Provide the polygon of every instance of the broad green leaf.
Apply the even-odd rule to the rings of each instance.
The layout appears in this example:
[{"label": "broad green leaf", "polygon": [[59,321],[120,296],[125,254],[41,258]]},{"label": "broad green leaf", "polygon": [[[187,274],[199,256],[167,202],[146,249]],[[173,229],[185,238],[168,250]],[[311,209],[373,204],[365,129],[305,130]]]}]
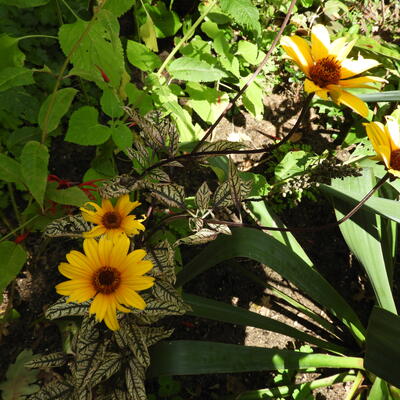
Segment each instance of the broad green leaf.
[{"label": "broad green leaf", "polygon": [[265,56],[265,53],[259,50],[257,45],[248,41],[242,40],[241,39],[238,43],[238,49],[236,53],[237,54],[241,55],[247,62],[253,65],[258,65],[262,61]]},{"label": "broad green leaf", "polygon": [[128,83],[125,89],[128,96],[129,103],[133,108],[137,108],[140,114],[143,115],[147,114],[149,111],[153,110],[153,102],[151,96],[143,91],[138,89],[133,83]]},{"label": "broad green leaf", "polygon": [[[250,84],[250,85],[243,94],[242,98],[243,104],[247,110],[257,118],[261,119],[264,111],[263,96],[263,90],[259,84],[255,81]],[[241,79],[241,86],[243,86],[247,81],[249,77]]]},{"label": "broad green leaf", "polygon": [[21,170],[21,165],[15,160],[3,154],[0,154],[0,180],[8,182],[21,183],[23,182],[23,178]]},{"label": "broad green leaf", "polygon": [[175,35],[182,25],[180,21],[179,16],[173,11],[167,9],[164,2],[160,1],[153,5],[146,5],[146,10],[150,15],[155,27],[155,31],[158,38],[163,38]]},{"label": "broad green leaf", "polygon": [[371,388],[367,398],[367,400],[394,400],[392,396],[390,394],[387,385],[387,383],[380,378],[376,377]]},{"label": "broad green leaf", "polygon": [[146,47],[155,52],[158,52],[158,48],[157,39],[156,35],[155,28],[153,21],[149,15],[147,15],[146,21],[139,29],[139,33],[140,37],[144,42],[146,46]]},{"label": "broad green leaf", "polygon": [[345,324],[359,340],[364,341],[364,329],[356,314],[346,302],[328,282],[314,269],[307,264],[289,248],[268,234],[254,229],[246,228],[232,229],[232,236],[220,236],[189,262],[177,276],[177,285],[182,286],[199,274],[225,260],[237,257],[246,257],[267,265],[271,268],[290,281],[315,301],[327,308]]},{"label": "broad green leaf", "polygon": [[120,17],[121,15],[125,13],[134,5],[135,1],[136,0],[108,0],[103,4],[103,9],[111,11],[116,17]]},{"label": "broad green leaf", "polygon": [[363,359],[355,357],[342,357],[323,354],[311,354],[288,350],[274,349],[221,343],[184,340],[159,343],[151,348],[151,364],[148,372],[150,376],[171,375],[191,375],[217,373],[230,373],[286,369],[293,370],[300,370],[310,368],[346,368],[363,369]]},{"label": "broad green leaf", "polygon": [[214,66],[218,63],[218,60],[212,55],[211,50],[211,43],[208,41],[202,40],[199,36],[195,36],[188,44],[180,49],[181,54],[186,57],[192,59],[203,61],[208,64]]},{"label": "broad green leaf", "polygon": [[253,3],[249,0],[220,0],[220,4],[221,10],[229,14],[234,19],[237,24],[250,30],[256,31],[257,34],[260,34],[261,28],[259,21],[259,14],[258,10]]},{"label": "broad green leaf", "polygon": [[39,203],[40,207],[43,207],[44,196],[46,191],[48,171],[49,153],[47,147],[36,141],[29,141],[24,147],[21,154],[21,170],[25,185],[27,186],[35,200]]},{"label": "broad green leaf", "polygon": [[188,57],[182,57],[173,61],[169,66],[168,70],[171,75],[176,79],[189,81],[196,82],[211,82],[219,80],[226,75],[225,72],[211,65],[204,61]]},{"label": "broad green leaf", "polygon": [[109,10],[102,10],[96,14],[94,22],[87,22],[80,19],[71,24],[66,24],[62,25],[59,31],[59,39],[61,47],[65,55],[69,55],[78,41],[80,41],[77,49],[72,53],[71,60],[74,67],[69,74],[76,74],[93,81],[101,87],[106,86],[99,70],[103,70],[111,82],[109,82],[114,88],[119,88],[124,68],[124,62],[123,51],[119,36],[119,24],[117,19]]},{"label": "broad green leaf", "polygon": [[124,150],[132,146],[133,142],[133,135],[131,131],[127,126],[123,124],[119,124],[111,128],[111,135],[114,142],[117,146],[119,149]]},{"label": "broad green leaf", "polygon": [[210,21],[206,21],[201,24],[201,30],[205,33],[212,39],[215,39],[221,32],[219,26],[214,22]]},{"label": "broad green leaf", "polygon": [[[18,43],[19,39],[11,37],[6,34],[2,34],[0,37],[0,70],[7,67],[21,67],[24,65],[25,55],[18,47]],[[2,1],[0,0],[0,5]],[[14,0],[9,1],[14,2]]]},{"label": "broad green leaf", "polygon": [[57,183],[49,183],[47,187],[46,194],[46,198],[59,204],[68,205],[79,207],[84,205],[84,203],[88,201],[88,197],[86,195],[79,187],[75,186],[69,188],[63,189],[56,189]]},{"label": "broad green leaf", "polygon": [[282,180],[286,179],[292,176],[303,172],[307,170],[308,166],[315,160],[315,156],[307,152],[301,150],[297,151],[288,152],[285,156],[275,168],[275,175],[277,179]]},{"label": "broad green leaf", "polygon": [[[377,227],[377,218],[374,213],[365,208],[359,211],[350,219],[340,225],[340,229],[347,244],[364,268],[368,276],[376,296],[379,305],[389,311],[396,313],[396,307],[393,298],[380,242],[380,233]],[[332,181],[332,187],[342,192],[354,191],[365,195],[375,184],[375,179],[372,173],[371,169],[364,169],[362,177],[348,177],[344,179],[336,179]],[[336,198],[334,200],[335,210],[337,219],[342,218],[352,207],[342,199]]]},{"label": "broad green leaf", "polygon": [[82,145],[98,145],[107,141],[111,134],[111,130],[109,127],[102,125],[98,122],[98,111],[94,107],[84,106],[74,112],[70,118],[69,125],[65,140],[74,143]]},{"label": "broad green leaf", "polygon": [[38,127],[28,126],[24,126],[14,131],[9,135],[6,143],[8,150],[12,153],[17,157],[20,156],[21,152],[23,148],[27,142],[33,140],[40,141],[40,130]]},{"label": "broad green leaf", "polygon": [[162,63],[160,58],[150,50],[144,45],[139,43],[128,39],[126,53],[127,51],[127,57],[130,63],[141,70],[146,72],[150,72],[160,67]]},{"label": "broad green leaf", "polygon": [[346,353],[346,348],[317,338],[276,320],[247,310],[246,309],[210,299],[190,294],[184,293],[183,300],[193,309],[187,314],[202,318],[206,318],[218,321],[244,326],[250,326],[279,333],[302,341],[308,342],[324,349],[343,354]]},{"label": "broad green leaf", "polygon": [[381,38],[379,42],[373,38],[366,35],[353,34],[348,38],[352,40],[357,39],[355,46],[366,50],[371,51],[383,56],[392,58],[400,62],[400,46],[390,43],[384,42]]},{"label": "broad green leaf", "polygon": [[336,0],[328,0],[324,5],[323,11],[329,18],[336,19],[340,18],[340,13],[339,15],[339,11],[348,12],[348,7],[342,1]]},{"label": "broad green leaf", "polygon": [[[78,91],[72,88],[66,88],[58,90],[55,94],[50,94],[42,104],[39,113],[39,125],[42,130],[46,128],[48,133],[49,133],[56,129],[58,126],[62,117],[66,114],[70,107],[74,97]],[[49,109],[50,103],[52,103],[52,107],[49,114]]]},{"label": "broad green leaf", "polygon": [[369,320],[366,341],[366,346],[365,367],[374,374],[392,384],[399,386],[400,380],[400,372],[399,368],[394,368],[400,358],[400,317],[390,312],[378,307],[374,307]]},{"label": "broad green leaf", "polygon": [[51,0],[0,0],[0,4],[12,6],[15,6],[19,8],[28,8],[41,6],[46,4]]},{"label": "broad green leaf", "polygon": [[25,398],[27,395],[31,395],[39,390],[39,386],[33,384],[37,381],[39,369],[30,370],[25,367],[25,362],[31,361],[33,357],[31,348],[30,350],[24,350],[18,354],[15,362],[9,366],[6,375],[6,381],[0,384],[0,389],[2,392],[2,400],[17,400]]},{"label": "broad green leaf", "polygon": [[0,92],[7,90],[14,87],[33,84],[34,83],[33,76],[33,71],[22,67],[7,67],[0,70]]},{"label": "broad green leaf", "polygon": [[366,102],[396,102],[400,101],[400,90],[394,90],[392,91],[380,92],[376,93],[356,94],[357,97]]},{"label": "broad green leaf", "polygon": [[25,263],[27,255],[23,248],[15,243],[10,241],[4,241],[0,243],[0,257],[1,261],[0,268],[0,304],[2,301],[2,294],[11,281],[16,277]]},{"label": "broad green leaf", "polygon": [[101,107],[105,114],[106,114],[113,119],[122,117],[124,115],[123,104],[115,92],[115,91],[109,88],[105,88],[103,92],[102,96],[100,100]]}]

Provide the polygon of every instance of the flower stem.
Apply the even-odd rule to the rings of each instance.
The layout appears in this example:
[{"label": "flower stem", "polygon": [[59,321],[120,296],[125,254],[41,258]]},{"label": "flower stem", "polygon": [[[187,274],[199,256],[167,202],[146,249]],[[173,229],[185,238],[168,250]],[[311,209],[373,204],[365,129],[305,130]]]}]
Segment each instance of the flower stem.
[{"label": "flower stem", "polygon": [[19,231],[27,225],[29,224],[39,217],[41,215],[36,215],[34,216],[20,225],[16,228],[0,239],[0,242],[7,240],[8,238],[12,236],[17,232]]}]

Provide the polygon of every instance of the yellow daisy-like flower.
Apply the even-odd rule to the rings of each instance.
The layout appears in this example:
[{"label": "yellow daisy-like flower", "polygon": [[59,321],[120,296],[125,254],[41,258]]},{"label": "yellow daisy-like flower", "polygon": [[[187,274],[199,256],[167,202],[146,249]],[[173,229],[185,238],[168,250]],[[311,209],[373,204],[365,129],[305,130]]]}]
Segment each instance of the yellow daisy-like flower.
[{"label": "yellow daisy-like flower", "polygon": [[[114,239],[121,235],[133,236],[146,229],[141,222],[146,218],[138,219],[133,215],[127,215],[142,203],[138,202],[139,201],[131,202],[128,194],[127,194],[120,197],[114,207],[109,199],[103,199],[101,207],[93,202],[86,203],[85,206],[80,208],[82,212],[83,217],[86,221],[94,223],[96,226],[88,232],[84,233],[83,236],[87,238],[91,238],[106,235],[109,239]],[[96,211],[85,208],[88,205],[92,206]]]},{"label": "yellow daisy-like flower", "polygon": [[311,36],[311,48],[306,40],[298,36],[284,37],[281,40],[281,45],[287,54],[301,69],[307,77],[304,84],[305,91],[309,93],[315,93],[324,100],[328,100],[329,96],[337,105],[343,104],[349,107],[359,114],[364,117],[368,116],[368,108],[365,102],[350,93],[344,89],[353,88],[375,88],[368,85],[368,83],[375,82],[387,82],[384,79],[372,76],[356,76],[361,73],[374,67],[380,64],[375,60],[362,58],[361,56],[356,60],[346,58],[355,44],[356,40],[347,43],[344,37],[335,40],[331,43],[328,30],[322,25],[316,25],[312,27]]},{"label": "yellow daisy-like flower", "polygon": [[137,292],[151,287],[154,283],[154,278],[150,276],[142,276],[153,267],[152,261],[144,260],[146,253],[143,249],[135,250],[129,253],[130,240],[123,234],[114,241],[108,239],[104,236],[98,241],[94,239],[85,239],[83,245],[85,254],[74,250],[66,255],[68,263],[60,263],[59,272],[71,280],[56,285],[57,293],[69,297],[67,302],[83,302],[93,298],[89,311],[90,314],[95,314],[97,321],[104,321],[108,328],[112,330],[120,329],[116,315],[116,311],[131,312],[125,305],[143,310],[147,304]]},{"label": "yellow daisy-like flower", "polygon": [[377,154],[374,158],[378,160],[383,161],[388,171],[393,175],[400,178],[400,129],[397,120],[391,116],[386,117],[387,122],[385,126],[379,122],[365,123],[367,134]]}]

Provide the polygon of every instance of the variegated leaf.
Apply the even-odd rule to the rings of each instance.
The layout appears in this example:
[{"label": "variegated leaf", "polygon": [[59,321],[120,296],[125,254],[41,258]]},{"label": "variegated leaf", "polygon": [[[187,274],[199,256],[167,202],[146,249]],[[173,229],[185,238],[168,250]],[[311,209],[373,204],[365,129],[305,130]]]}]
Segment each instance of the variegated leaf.
[{"label": "variegated leaf", "polygon": [[129,323],[126,319],[122,321],[120,331],[119,329],[118,334],[123,336],[127,342],[130,349],[134,357],[143,367],[147,368],[150,363],[150,358],[146,342],[140,327],[134,324]]},{"label": "variegated leaf", "polygon": [[225,155],[227,151],[233,151],[241,149],[245,147],[243,143],[239,142],[234,142],[223,140],[219,140],[221,141],[209,142],[203,142],[197,151],[198,153],[207,152],[216,152],[216,154],[212,155],[207,155],[199,156],[198,159],[205,159],[205,158],[218,155],[218,151]]},{"label": "variegated leaf", "polygon": [[112,393],[111,396],[111,400],[131,400],[131,399],[128,394],[128,393],[123,390],[119,389],[120,388],[115,388]]},{"label": "variegated leaf", "polygon": [[140,317],[149,318],[153,321],[153,317],[156,317],[155,321],[159,320],[165,316],[174,315],[181,315],[185,313],[191,308],[182,302],[176,303],[177,302],[171,303],[160,300],[155,299],[147,302],[146,310],[142,311],[142,315],[137,315]]},{"label": "variegated leaf", "polygon": [[166,167],[177,167],[182,168],[184,167],[180,162],[176,161],[171,161],[165,164],[163,164],[165,168]]},{"label": "variegated leaf", "polygon": [[42,387],[40,391],[29,397],[30,400],[69,400],[73,392],[73,386],[65,382],[61,381],[56,381]]},{"label": "variegated leaf", "polygon": [[89,387],[76,387],[73,396],[72,400],[93,400],[92,391]]},{"label": "variegated leaf", "polygon": [[55,353],[53,353],[45,355],[37,355],[30,361],[26,363],[25,362],[25,367],[30,368],[45,368],[58,367],[62,366],[66,363],[68,359],[65,353],[59,352]]},{"label": "variegated leaf", "polygon": [[241,180],[241,197],[244,198],[251,192],[253,186],[253,182],[250,180],[247,181]]},{"label": "variegated leaf", "polygon": [[99,193],[101,197],[106,198],[113,198],[118,197],[136,190],[138,183],[137,179],[129,175],[121,175],[112,179],[105,184],[99,188]]},{"label": "variegated leaf", "polygon": [[158,181],[162,183],[169,183],[172,181],[171,180],[168,174],[159,168],[157,168],[150,170],[146,175],[146,179],[148,179]]},{"label": "variegated leaf", "polygon": [[211,192],[206,182],[203,182],[203,183],[197,191],[195,197],[195,202],[200,211],[204,212],[204,211],[208,209],[212,193]]},{"label": "variegated leaf", "polygon": [[172,285],[165,281],[160,280],[156,280],[154,285],[152,286],[151,291],[152,295],[156,298],[166,302],[174,303],[178,303],[182,302],[181,296],[179,294],[176,289]]},{"label": "variegated leaf", "polygon": [[122,358],[121,354],[107,352],[103,360],[102,359],[97,368],[94,372],[91,377],[90,382],[91,388],[103,381],[105,381],[118,372],[121,367],[122,363],[121,358]]},{"label": "variegated leaf", "polygon": [[233,202],[240,216],[241,204],[241,182],[238,171],[235,164],[234,163],[231,158],[229,158],[228,169],[228,181]]},{"label": "variegated leaf", "polygon": [[214,230],[203,228],[194,234],[184,238],[177,240],[174,244],[176,247],[180,244],[195,245],[207,243],[215,239],[220,234]]},{"label": "variegated leaf", "polygon": [[172,125],[172,129],[170,129],[168,133],[169,139],[168,153],[169,157],[173,157],[177,153],[179,145],[179,141],[180,137],[179,132],[174,125]]},{"label": "variegated leaf", "polygon": [[144,187],[149,190],[151,196],[152,196],[159,200],[168,206],[182,209],[186,208],[184,203],[185,195],[183,186],[175,184],[166,184],[158,183],[142,182]]},{"label": "variegated leaf", "polygon": [[222,184],[218,186],[213,195],[212,200],[213,208],[226,207],[232,205],[232,199],[231,195],[230,186],[228,182],[223,182]]},{"label": "variegated leaf", "polygon": [[147,400],[144,382],[145,380],[145,368],[139,364],[137,360],[134,359],[130,359],[127,367],[125,370],[125,380],[128,392],[132,400]]},{"label": "variegated leaf", "polygon": [[59,300],[47,309],[45,313],[45,317],[50,320],[63,317],[72,316],[82,316],[87,314],[90,302],[77,303],[71,302],[66,302],[66,297],[61,297]]},{"label": "variegated leaf", "polygon": [[84,220],[81,214],[71,215],[56,220],[50,223],[46,228],[43,234],[48,237],[81,237],[83,232],[88,232],[91,228],[90,224]]},{"label": "variegated leaf", "polygon": [[161,327],[149,327],[143,326],[145,327],[141,327],[142,333],[145,339],[147,346],[149,347],[153,345],[161,340],[165,339],[171,336],[174,330],[175,329],[171,329],[167,330],[165,328]]},{"label": "variegated leaf", "polygon": [[190,230],[196,232],[200,231],[203,227],[204,225],[204,221],[202,218],[198,217],[191,217],[193,218],[189,218],[188,222]]},{"label": "variegated leaf", "polygon": [[231,235],[232,233],[230,229],[227,225],[221,224],[215,224],[207,223],[208,226],[213,230],[220,233],[227,235]]}]

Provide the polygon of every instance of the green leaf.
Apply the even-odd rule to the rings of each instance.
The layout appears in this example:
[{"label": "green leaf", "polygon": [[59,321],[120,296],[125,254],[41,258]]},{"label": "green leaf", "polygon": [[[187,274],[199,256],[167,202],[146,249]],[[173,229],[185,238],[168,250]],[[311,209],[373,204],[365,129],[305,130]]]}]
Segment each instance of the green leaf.
[{"label": "green leaf", "polygon": [[[0,70],[7,67],[21,67],[24,65],[25,55],[18,47],[18,43],[19,39],[11,37],[4,33],[0,35]],[[15,3],[14,0],[10,0],[10,2]],[[0,5],[2,1],[0,0]]]},{"label": "green leaf", "polygon": [[124,150],[132,146],[133,142],[133,135],[131,131],[127,126],[123,124],[119,124],[111,128],[111,131],[112,139],[119,149]]},{"label": "green leaf", "polygon": [[311,354],[294,351],[220,343],[198,341],[181,340],[160,343],[151,348],[151,356],[152,362],[148,372],[149,376],[172,375],[189,375],[219,373],[230,373],[286,369],[293,370],[300,370],[310,368],[348,368],[363,369],[363,359],[355,357],[341,357],[323,354]]},{"label": "green leaf", "polygon": [[160,67],[162,63],[160,58],[150,50],[144,45],[139,43],[128,39],[126,53],[127,51],[127,57],[130,63],[141,70],[146,72],[150,72]]},{"label": "green leaf", "polygon": [[153,21],[149,15],[147,15],[146,21],[139,29],[139,33],[140,37],[143,41],[145,43],[146,47],[155,52],[158,52],[158,47],[156,35],[155,28]]},{"label": "green leaf", "polygon": [[6,67],[0,71],[0,92],[7,90],[14,87],[33,84],[34,83],[33,76],[33,71],[22,67]]},{"label": "green leaf", "polygon": [[103,9],[111,11],[116,17],[120,17],[123,14],[127,12],[133,6],[135,2],[135,0],[108,0],[103,4]]},{"label": "green leaf", "polygon": [[288,178],[292,176],[303,172],[307,170],[310,165],[315,159],[313,155],[307,152],[301,150],[297,151],[288,152],[285,156],[275,168],[275,175],[278,180],[283,180]]},{"label": "green leaf", "polygon": [[352,332],[358,338],[362,341],[364,337],[363,333],[364,329],[355,312],[328,282],[314,269],[308,265],[288,247],[284,245],[268,234],[254,229],[246,228],[232,229],[232,236],[220,236],[187,264],[177,277],[177,286],[181,286],[209,268],[225,260],[237,257],[246,257],[267,265],[290,281],[315,301],[328,308],[331,313],[339,318]]},{"label": "green leaf", "polygon": [[79,187],[75,186],[64,189],[57,189],[57,182],[47,184],[46,198],[59,204],[68,205],[79,207],[83,206],[84,203],[88,201],[88,197],[86,195]]},{"label": "green leaf", "polygon": [[[377,227],[377,218],[375,214],[364,208],[359,211],[350,219],[340,225],[339,227],[347,244],[364,268],[368,276],[375,293],[379,305],[389,311],[397,313],[386,269],[385,262],[380,241],[380,233]],[[335,179],[332,183],[333,187],[345,193],[352,190],[365,195],[375,184],[375,179],[371,169],[364,169],[362,177],[348,177],[344,179]],[[335,198],[334,203],[337,220],[341,218],[350,210],[350,206],[341,199]]]},{"label": "green leaf", "polygon": [[[262,116],[264,111],[263,96],[263,90],[255,80],[250,85],[246,90],[242,96],[243,104],[247,110],[255,116],[255,117],[260,119]],[[247,82],[248,78],[241,78],[241,87]]]},{"label": "green leaf", "polygon": [[311,343],[321,348],[342,354],[346,352],[346,348],[317,338],[276,320],[247,310],[246,309],[195,295],[184,293],[183,299],[193,310],[187,314],[202,318],[206,318],[218,321],[244,326],[250,326],[282,334],[293,338],[299,340]]},{"label": "green leaf", "polygon": [[380,42],[373,38],[365,35],[352,34],[349,38],[350,40],[357,39],[355,46],[356,47],[376,53],[385,57],[389,57],[394,59],[400,62],[400,48],[398,45],[386,42],[381,39]]},{"label": "green leaf", "polygon": [[10,241],[4,241],[0,243],[0,257],[1,261],[0,268],[0,303],[2,300],[2,294],[11,281],[16,277],[22,268],[26,261],[27,255],[23,248],[15,243]]},{"label": "green leaf", "polygon": [[103,92],[102,96],[100,100],[101,107],[105,114],[106,114],[113,119],[122,117],[124,115],[123,104],[115,92],[115,91],[109,88],[105,88]]},{"label": "green leaf", "polygon": [[12,6],[15,6],[19,8],[28,8],[41,6],[46,4],[51,0],[0,0],[0,4]]},{"label": "green leaf", "polygon": [[[78,91],[72,88],[66,88],[58,90],[55,94],[50,94],[42,104],[39,113],[39,125],[42,130],[44,130],[47,118],[47,132],[49,133],[56,129],[58,126],[62,117],[66,114],[70,107],[74,97]],[[49,115],[47,115],[50,103],[54,102],[51,110]]]},{"label": "green leaf", "polygon": [[3,154],[0,154],[0,179],[7,182],[23,183],[23,178],[21,170],[21,166],[18,162],[11,158]]},{"label": "green leaf", "polygon": [[355,95],[365,102],[396,102],[400,101],[400,90],[394,90],[392,91],[380,92],[376,93],[356,94]]},{"label": "green leaf", "polygon": [[223,77],[226,76],[225,72],[211,65],[204,61],[188,57],[182,57],[173,61],[169,66],[168,70],[171,75],[176,79],[189,81],[196,82],[211,82],[219,80]]},{"label": "green leaf", "polygon": [[374,307],[369,320],[367,332],[366,345],[365,367],[371,372],[392,384],[398,387],[400,380],[400,370],[392,367],[397,364],[400,357],[400,317],[397,315],[378,307]]},{"label": "green leaf", "polygon": [[68,130],[65,139],[66,141],[82,145],[98,145],[107,141],[110,137],[112,132],[110,128],[99,123],[98,122],[98,112],[96,108],[89,106],[84,106],[74,112],[70,118]]},{"label": "green leaf", "polygon": [[254,65],[258,65],[262,61],[265,56],[265,53],[259,50],[257,45],[248,41],[240,40],[238,43],[238,49],[236,53],[237,54],[241,55],[248,63]]},{"label": "green leaf", "polygon": [[150,111],[154,109],[153,102],[151,96],[143,91],[138,89],[133,83],[128,83],[125,89],[129,99],[129,103],[132,107],[137,108],[140,114],[143,115],[147,114]]},{"label": "green leaf", "polygon": [[24,147],[21,154],[21,169],[24,182],[37,202],[39,203],[40,207],[43,207],[43,203],[47,184],[49,153],[47,147],[36,141],[29,141]]},{"label": "green leaf", "polygon": [[155,28],[156,33],[158,38],[164,38],[175,35],[182,25],[180,21],[179,17],[176,12],[167,9],[164,2],[158,2],[154,5],[146,5],[146,10],[150,15],[153,21]]},{"label": "green leaf", "polygon": [[79,19],[72,24],[66,24],[62,25],[59,31],[59,39],[61,47],[65,55],[69,55],[72,50],[78,41],[80,41],[77,49],[72,54],[71,61],[75,67],[69,73],[80,75],[87,79],[94,81],[101,87],[106,86],[99,70],[100,68],[105,73],[110,80],[110,84],[115,88],[119,87],[124,69],[124,60],[123,51],[119,36],[119,24],[117,18],[109,11],[104,9],[96,14],[94,22],[87,22]]},{"label": "green leaf", "polygon": [[[17,157],[21,154],[23,148],[27,142],[33,140],[40,141],[40,131],[38,127],[24,126],[12,132],[9,136],[6,143],[8,150],[12,153]],[[16,169],[19,170],[20,166]]]},{"label": "green leaf", "polygon": [[32,359],[32,350],[23,350],[17,357],[16,361],[8,367],[6,377],[7,381],[0,383],[0,390],[2,390],[2,400],[16,400],[24,398],[27,395],[31,395],[39,390],[39,386],[32,384],[37,381],[38,370],[30,370],[26,368],[24,364]]},{"label": "green leaf", "polygon": [[251,0],[220,0],[220,6],[222,10],[230,15],[235,21],[239,25],[250,30],[253,30],[260,34],[261,28],[259,21],[259,13],[257,8],[252,4]]}]

